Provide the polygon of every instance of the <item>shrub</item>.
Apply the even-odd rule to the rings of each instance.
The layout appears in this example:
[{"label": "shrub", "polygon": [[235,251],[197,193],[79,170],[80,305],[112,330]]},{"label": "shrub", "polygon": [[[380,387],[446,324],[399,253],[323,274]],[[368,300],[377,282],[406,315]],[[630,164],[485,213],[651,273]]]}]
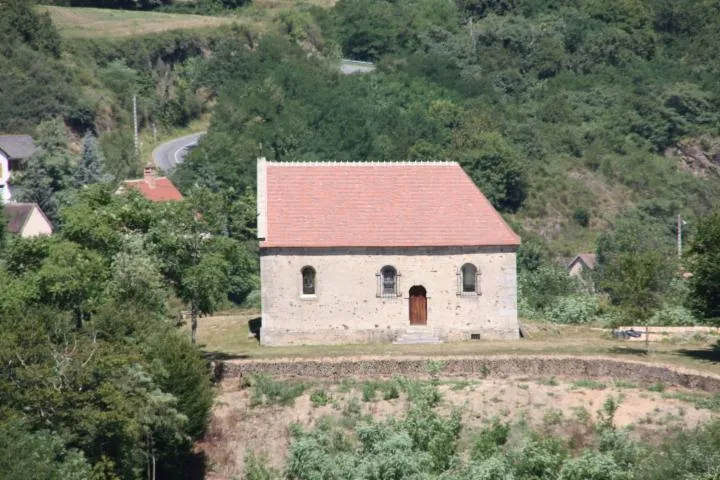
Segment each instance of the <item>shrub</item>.
[{"label": "shrub", "polygon": [[584,207],[579,207],[574,210],[573,215],[573,221],[577,224],[582,227],[588,227],[590,219],[590,214]]},{"label": "shrub", "polygon": [[365,402],[371,402],[375,400],[376,388],[376,384],[369,382],[364,382],[362,390],[362,400]]},{"label": "shrub", "polygon": [[558,298],[546,311],[545,318],[552,322],[563,324],[582,324],[591,322],[595,317],[598,307],[597,299],[593,296],[589,295],[572,295]]},{"label": "shrub", "polygon": [[494,418],[491,425],[482,429],[472,438],[471,457],[474,460],[485,460],[493,455],[507,442],[510,431],[510,424],[501,422],[498,418]]},{"label": "shrub", "polygon": [[257,455],[250,451],[245,458],[245,480],[274,480],[280,477],[279,473],[267,465],[267,457],[264,455]]},{"label": "shrub", "polygon": [[613,458],[609,455],[591,451],[587,451],[580,457],[576,459],[570,459],[565,463],[559,473],[558,480],[585,480],[589,479],[598,480],[623,480],[632,478],[632,473],[627,471],[626,467],[617,465]]},{"label": "shrub", "polygon": [[295,402],[293,401],[304,392],[307,386],[302,383],[298,383],[290,381],[281,381],[272,379],[270,376],[263,374],[256,374],[250,377],[249,382],[251,390],[251,406],[268,405],[278,404],[281,405],[289,405]]},{"label": "shrub", "polygon": [[323,406],[329,404],[330,398],[325,391],[321,389],[322,390],[317,390],[313,392],[310,396],[310,400],[314,407],[318,407]]},{"label": "shrub", "polygon": [[651,325],[664,326],[691,326],[696,324],[697,320],[690,310],[682,306],[667,306],[659,310],[651,317],[649,322]]}]

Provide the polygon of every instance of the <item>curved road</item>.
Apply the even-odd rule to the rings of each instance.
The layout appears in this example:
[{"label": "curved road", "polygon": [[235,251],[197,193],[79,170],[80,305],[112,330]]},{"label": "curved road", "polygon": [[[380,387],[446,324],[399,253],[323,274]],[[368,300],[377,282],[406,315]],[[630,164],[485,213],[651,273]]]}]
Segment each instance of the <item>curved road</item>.
[{"label": "curved road", "polygon": [[189,150],[195,147],[206,132],[200,132],[173,139],[158,146],[152,151],[152,157],[157,167],[161,170],[167,172],[171,171],[176,166],[183,161]]}]

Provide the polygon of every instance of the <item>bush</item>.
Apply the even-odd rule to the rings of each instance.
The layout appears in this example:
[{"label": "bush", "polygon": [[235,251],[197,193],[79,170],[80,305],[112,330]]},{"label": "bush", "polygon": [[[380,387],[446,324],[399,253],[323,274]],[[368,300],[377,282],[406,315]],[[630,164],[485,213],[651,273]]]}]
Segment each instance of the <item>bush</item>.
[{"label": "bush", "polygon": [[563,324],[585,324],[593,321],[598,310],[598,303],[596,297],[589,295],[574,295],[557,298],[554,304],[547,309],[544,317],[551,322]]},{"label": "bush", "polygon": [[632,473],[627,471],[624,466],[619,466],[610,455],[589,451],[583,454],[580,458],[568,460],[563,466],[559,473],[558,480],[585,480],[589,479],[598,480],[628,480],[632,478]]},{"label": "bush", "polygon": [[305,384],[288,381],[274,380],[270,376],[263,374],[255,374],[249,378],[249,385],[251,389],[251,406],[268,405],[289,405],[294,403],[295,398],[300,397],[307,387]]},{"label": "bush", "polygon": [[651,318],[649,322],[651,325],[662,326],[691,326],[696,324],[697,320],[690,310],[681,306],[667,306],[656,312]]},{"label": "bush", "polygon": [[493,455],[507,442],[510,430],[510,423],[502,423],[497,417],[490,426],[484,428],[473,437],[470,457],[474,460],[485,460]]},{"label": "bush", "polygon": [[573,221],[580,226],[584,227],[588,227],[590,219],[590,213],[585,208],[579,207],[574,210],[573,215]]},{"label": "bush", "polygon": [[325,391],[321,389],[322,390],[317,390],[313,392],[310,396],[310,400],[314,407],[318,407],[326,405],[330,400],[330,398]]}]

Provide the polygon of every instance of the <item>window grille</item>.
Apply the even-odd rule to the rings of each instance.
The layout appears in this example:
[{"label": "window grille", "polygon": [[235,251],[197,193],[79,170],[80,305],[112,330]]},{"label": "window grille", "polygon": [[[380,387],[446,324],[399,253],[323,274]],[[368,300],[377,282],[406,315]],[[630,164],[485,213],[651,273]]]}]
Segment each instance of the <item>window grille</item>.
[{"label": "window grille", "polygon": [[457,272],[457,295],[481,295],[481,275],[478,269],[472,264],[466,262]]},{"label": "window grille", "polygon": [[393,266],[385,266],[376,274],[377,282],[377,297],[396,297],[400,296],[399,280],[400,274]]},{"label": "window grille", "polygon": [[315,295],[315,279],[316,273],[313,267],[307,266],[301,270],[302,278],[302,291],[303,295]]}]

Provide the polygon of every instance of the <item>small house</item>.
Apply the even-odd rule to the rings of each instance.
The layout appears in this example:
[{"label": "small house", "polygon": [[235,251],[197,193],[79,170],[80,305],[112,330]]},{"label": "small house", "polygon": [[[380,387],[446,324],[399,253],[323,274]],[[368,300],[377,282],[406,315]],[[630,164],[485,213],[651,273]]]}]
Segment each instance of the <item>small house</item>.
[{"label": "small house", "polygon": [[573,277],[584,277],[593,271],[595,268],[597,260],[597,255],[592,253],[582,253],[573,258],[567,266],[568,274]]},{"label": "small house", "polygon": [[33,203],[8,203],[3,206],[3,212],[8,224],[8,231],[12,234],[18,235],[24,238],[45,235],[51,235],[53,232],[52,224],[37,204]]},{"label": "small house", "polygon": [[156,167],[149,163],[144,169],[143,179],[124,180],[116,192],[119,194],[129,189],[137,190],[147,199],[154,202],[179,201],[183,199],[182,195],[172,182],[166,177],[158,177],[156,174]]},{"label": "small house", "polygon": [[28,135],[0,135],[0,203],[8,203],[12,198],[9,182],[11,177],[11,172],[22,170],[24,161],[35,153],[39,151],[32,138]]}]

